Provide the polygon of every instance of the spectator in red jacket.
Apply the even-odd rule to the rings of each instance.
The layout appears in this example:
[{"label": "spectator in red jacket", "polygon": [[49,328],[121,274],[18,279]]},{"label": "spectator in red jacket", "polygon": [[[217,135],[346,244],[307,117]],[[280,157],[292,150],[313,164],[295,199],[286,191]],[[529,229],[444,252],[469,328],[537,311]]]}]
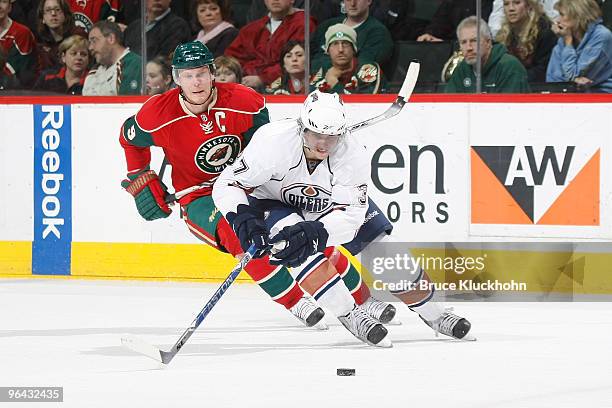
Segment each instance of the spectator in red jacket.
[{"label": "spectator in red jacket", "polygon": [[[281,76],[281,68],[278,63],[282,47],[290,40],[304,41],[304,12],[293,7],[293,0],[264,0],[269,11],[269,15],[256,20],[240,29],[238,36],[225,51],[225,55],[232,56],[240,62],[245,75],[242,81],[244,85],[261,90]],[[310,23],[310,32],[314,32],[316,25],[315,21],[311,16]]]}]

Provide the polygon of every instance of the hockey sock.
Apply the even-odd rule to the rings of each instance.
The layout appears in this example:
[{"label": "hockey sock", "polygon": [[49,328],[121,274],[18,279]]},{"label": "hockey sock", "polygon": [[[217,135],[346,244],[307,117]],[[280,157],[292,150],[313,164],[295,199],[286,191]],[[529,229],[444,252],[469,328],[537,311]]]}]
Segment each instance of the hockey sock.
[{"label": "hockey sock", "polygon": [[[419,314],[423,318],[428,321],[433,321],[439,318],[444,311],[440,303],[432,300],[435,292],[432,286],[427,285],[428,289],[423,290],[417,289],[400,292],[393,292],[391,293],[407,305],[409,309]],[[428,274],[421,270],[420,271],[420,276],[416,283],[430,281]]]},{"label": "hockey sock", "polygon": [[370,296],[370,291],[368,287],[362,279],[361,275],[357,269],[344,254],[334,247],[328,247],[324,253],[325,255],[336,269],[353,297],[356,304],[361,306]]},{"label": "hockey sock", "polygon": [[276,302],[288,309],[294,306],[305,293],[293,278],[286,267],[283,266],[275,267],[269,264],[268,257],[264,258],[256,259],[251,260],[245,268],[246,271],[257,284]]},{"label": "hockey sock", "polygon": [[[295,305],[304,294],[302,289],[293,278],[286,267],[280,266],[274,266],[269,263],[269,257],[267,256],[262,258],[252,259],[245,268],[246,271],[255,282],[276,302],[289,309]],[[238,239],[226,220],[223,218],[218,222],[216,234],[217,239],[226,251],[235,256],[243,253],[240,243]]]},{"label": "hockey sock", "polygon": [[444,311],[440,303],[434,301],[430,301],[418,306],[408,307],[413,311],[417,313],[427,321],[434,321],[440,317],[444,312]]},{"label": "hockey sock", "polygon": [[327,282],[317,291],[313,295],[315,299],[323,306],[331,311],[336,316],[343,316],[349,313],[355,306],[354,300],[340,277],[336,275]]},{"label": "hockey sock", "polygon": [[309,257],[305,263],[301,266],[292,268],[292,272],[296,279],[303,287],[309,293],[323,306],[331,311],[335,316],[343,316],[350,312],[355,306],[355,302],[346,286],[334,267],[327,259],[324,255],[319,253]]}]

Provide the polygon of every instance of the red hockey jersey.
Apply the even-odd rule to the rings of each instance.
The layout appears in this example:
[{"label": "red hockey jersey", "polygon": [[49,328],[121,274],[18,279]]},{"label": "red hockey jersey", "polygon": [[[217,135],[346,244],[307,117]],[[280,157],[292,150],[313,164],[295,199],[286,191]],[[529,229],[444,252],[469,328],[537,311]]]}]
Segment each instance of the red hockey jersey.
[{"label": "red hockey jersey", "polygon": [[[216,99],[205,114],[195,115],[186,109],[179,94],[180,88],[173,89],[163,94],[154,96],[147,100],[136,115],[125,121],[121,131],[120,142],[125,151],[128,168],[128,173],[135,173],[147,168],[150,162],[150,146],[158,146],[163,149],[168,161],[172,166],[172,184],[176,191],[209,181],[214,181],[225,167],[233,163],[257,128],[270,121],[263,97],[252,89],[235,83],[216,83],[217,94]],[[212,188],[203,188],[182,198],[179,203],[185,205],[202,195],[210,195]]]}]

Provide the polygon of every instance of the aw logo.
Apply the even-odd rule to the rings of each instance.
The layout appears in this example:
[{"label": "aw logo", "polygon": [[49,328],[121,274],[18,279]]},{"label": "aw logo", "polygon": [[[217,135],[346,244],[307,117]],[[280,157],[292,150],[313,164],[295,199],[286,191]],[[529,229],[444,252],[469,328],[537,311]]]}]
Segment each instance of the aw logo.
[{"label": "aw logo", "polygon": [[600,149],[571,146],[471,146],[471,215],[473,224],[517,224],[598,226],[600,221]]}]

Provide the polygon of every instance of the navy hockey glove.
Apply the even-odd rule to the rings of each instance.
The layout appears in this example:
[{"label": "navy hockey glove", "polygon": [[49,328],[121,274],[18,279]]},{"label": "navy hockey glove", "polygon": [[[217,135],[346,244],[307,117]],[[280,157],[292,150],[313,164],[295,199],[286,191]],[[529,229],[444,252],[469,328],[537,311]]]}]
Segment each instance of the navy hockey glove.
[{"label": "navy hockey glove", "polygon": [[276,235],[270,239],[270,244],[285,242],[284,248],[274,254],[270,261],[271,264],[279,265],[280,264],[291,267],[295,267],[304,263],[308,257],[316,253],[324,251],[327,245],[327,241],[329,236],[322,223],[318,221],[304,221],[291,226],[285,227]]},{"label": "navy hockey glove", "polygon": [[242,249],[246,252],[253,243],[257,250],[255,258],[263,256],[269,248],[268,239],[269,232],[264,221],[262,212],[244,204],[239,204],[236,213],[232,212],[227,213],[226,218],[239,239]]}]

